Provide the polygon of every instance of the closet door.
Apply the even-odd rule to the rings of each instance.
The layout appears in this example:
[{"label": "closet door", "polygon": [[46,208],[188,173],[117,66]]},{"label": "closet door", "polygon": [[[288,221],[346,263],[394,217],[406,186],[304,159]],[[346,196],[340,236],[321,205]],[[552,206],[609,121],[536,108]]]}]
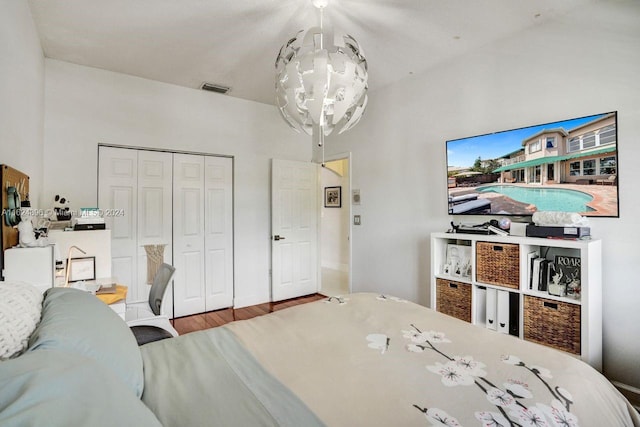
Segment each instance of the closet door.
[{"label": "closet door", "polygon": [[136,286],[130,287],[137,282],[138,275],[137,258],[137,194],[138,166],[136,150],[100,146],[99,151],[98,207],[104,211],[106,227],[111,230],[112,242],[111,248],[112,258],[112,276],[117,278],[118,282],[130,286],[127,296],[127,302],[139,301],[139,297]]},{"label": "closet door", "polygon": [[232,195],[233,163],[232,158],[205,156],[205,272],[205,284],[206,296],[205,301],[206,311],[229,307],[233,305],[233,199]]},{"label": "closet door", "polygon": [[[140,150],[138,154],[137,237],[137,279],[135,283],[138,302],[147,300],[150,287],[148,280],[147,259],[146,245],[164,245],[163,261],[172,264],[172,178],[173,172],[172,153]],[[169,298],[167,307],[172,307],[171,297],[172,292],[170,288],[167,294]]]},{"label": "closet door", "polygon": [[174,280],[174,301],[175,317],[183,316],[206,311],[205,269],[204,208],[205,159],[202,155],[174,154],[173,165],[174,169],[173,196],[173,223],[174,265],[176,269]]}]

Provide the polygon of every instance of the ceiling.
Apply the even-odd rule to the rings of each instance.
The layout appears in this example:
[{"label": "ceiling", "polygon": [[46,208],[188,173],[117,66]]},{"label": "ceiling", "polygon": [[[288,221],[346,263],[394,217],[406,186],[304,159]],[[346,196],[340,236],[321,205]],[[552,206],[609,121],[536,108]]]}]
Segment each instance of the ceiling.
[{"label": "ceiling", "polygon": [[[232,90],[226,95],[269,104],[274,104],[274,62],[280,46],[300,30],[317,25],[319,16],[309,0],[28,0],[46,57],[197,89],[205,82],[230,86]],[[325,24],[352,35],[360,44],[368,61],[370,90],[378,89],[428,69],[479,47],[545,22],[563,17],[593,0],[330,0],[324,19]]]}]

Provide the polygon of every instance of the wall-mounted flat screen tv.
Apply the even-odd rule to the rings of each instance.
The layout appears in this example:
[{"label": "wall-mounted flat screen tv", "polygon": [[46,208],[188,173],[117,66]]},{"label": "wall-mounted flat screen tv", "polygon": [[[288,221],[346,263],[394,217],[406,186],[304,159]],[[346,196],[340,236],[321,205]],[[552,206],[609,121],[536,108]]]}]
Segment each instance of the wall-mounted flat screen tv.
[{"label": "wall-mounted flat screen tv", "polygon": [[446,141],[447,160],[448,212],[455,215],[466,215],[530,216],[537,211],[575,212],[585,216],[619,217],[617,129],[617,111],[599,114],[464,138]]}]

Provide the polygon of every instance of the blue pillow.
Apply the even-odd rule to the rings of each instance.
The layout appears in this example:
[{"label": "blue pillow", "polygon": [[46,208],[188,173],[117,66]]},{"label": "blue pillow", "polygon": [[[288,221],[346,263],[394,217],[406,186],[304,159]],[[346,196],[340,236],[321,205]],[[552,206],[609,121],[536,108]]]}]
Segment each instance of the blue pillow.
[{"label": "blue pillow", "polygon": [[160,427],[160,423],[152,412],[144,404],[123,382],[93,359],[61,350],[41,350],[28,352],[15,359],[0,362],[0,426],[78,426],[109,427],[113,426]]},{"label": "blue pillow", "polygon": [[144,384],[143,364],[140,352],[134,336],[124,321],[110,308],[92,294],[77,289],[67,288],[53,288],[46,291],[43,303],[41,320],[29,340],[28,352],[36,352],[43,349],[53,349],[63,352],[77,354],[94,360],[124,382],[138,398],[142,395]]}]

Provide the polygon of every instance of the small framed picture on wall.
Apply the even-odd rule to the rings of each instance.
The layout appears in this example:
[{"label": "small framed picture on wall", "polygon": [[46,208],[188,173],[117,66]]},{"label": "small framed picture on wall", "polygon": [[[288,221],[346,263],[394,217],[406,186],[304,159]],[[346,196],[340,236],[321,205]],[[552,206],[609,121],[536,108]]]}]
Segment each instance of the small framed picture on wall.
[{"label": "small framed picture on wall", "polygon": [[341,186],[335,186],[333,187],[325,187],[324,190],[325,191],[324,196],[324,207],[329,208],[341,208]]}]

